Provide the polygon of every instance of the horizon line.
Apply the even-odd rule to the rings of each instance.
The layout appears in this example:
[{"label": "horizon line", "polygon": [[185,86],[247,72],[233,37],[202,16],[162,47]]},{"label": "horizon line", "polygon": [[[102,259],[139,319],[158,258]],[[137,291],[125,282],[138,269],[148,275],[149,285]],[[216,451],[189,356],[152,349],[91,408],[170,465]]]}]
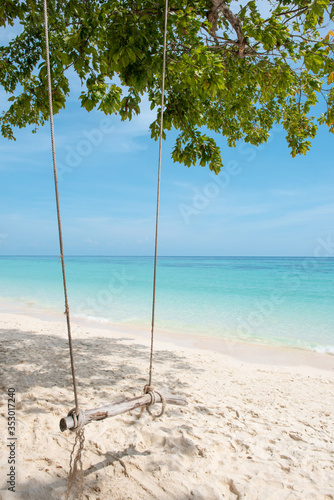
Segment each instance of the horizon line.
[{"label": "horizon line", "polygon": [[[294,255],[158,255],[157,258],[295,258],[330,259],[334,258],[334,256]],[[132,255],[112,254],[114,255],[106,254],[66,254],[63,258],[74,257],[81,258],[94,257],[94,258],[101,257],[113,257],[136,258],[154,258],[154,254],[150,255]],[[2,254],[0,258],[17,257],[41,257],[60,258],[59,254]]]}]

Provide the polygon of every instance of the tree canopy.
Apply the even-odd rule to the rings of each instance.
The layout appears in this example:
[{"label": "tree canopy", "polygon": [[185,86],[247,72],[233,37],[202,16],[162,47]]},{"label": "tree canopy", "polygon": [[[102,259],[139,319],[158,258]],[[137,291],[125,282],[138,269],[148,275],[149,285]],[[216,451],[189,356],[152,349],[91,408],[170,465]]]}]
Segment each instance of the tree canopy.
[{"label": "tree canopy", "polygon": [[[218,173],[222,165],[221,152],[209,131],[224,135],[232,148],[239,139],[257,145],[268,140],[271,128],[281,122],[286,132],[286,140],[293,156],[307,152],[320,124],[326,124],[334,134],[334,26],[334,0],[278,0],[245,2],[213,0],[169,0],[167,64],[164,122],[164,130],[177,129],[179,133],[172,155],[173,159],[188,166],[199,163]],[[107,114],[118,113],[124,121],[139,113],[142,96],[147,94],[152,109],[157,108],[157,119],[150,125],[152,138],[158,137],[161,93],[164,12],[164,0],[48,0],[48,9],[54,109],[55,114],[64,107],[70,91],[69,71],[75,71],[82,83],[81,104],[88,111],[96,108]],[[1,132],[4,137],[14,140],[14,128],[33,124],[34,131],[48,119],[48,109],[42,1],[33,0],[4,0],[0,7],[0,27],[23,25],[20,33],[0,49],[0,84],[9,95],[7,107],[0,118]],[[326,103],[325,113],[313,117],[314,106],[320,99]]]}]

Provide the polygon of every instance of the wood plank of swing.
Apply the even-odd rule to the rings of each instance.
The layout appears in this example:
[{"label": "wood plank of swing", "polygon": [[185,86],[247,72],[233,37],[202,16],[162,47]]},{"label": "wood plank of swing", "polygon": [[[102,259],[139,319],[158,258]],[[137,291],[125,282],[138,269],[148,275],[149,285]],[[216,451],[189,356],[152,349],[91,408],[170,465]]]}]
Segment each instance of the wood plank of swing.
[{"label": "wood plank of swing", "polygon": [[[147,405],[151,402],[151,398],[150,394],[144,394],[140,396],[114,403],[94,409],[91,409],[84,412],[84,426],[92,421],[96,421],[115,416],[132,410]],[[181,396],[166,394],[162,394],[167,404],[171,404],[175,405],[184,406],[188,404],[185,398]],[[74,428],[75,425],[72,416],[68,416],[61,419],[59,424],[61,432]],[[162,402],[160,394],[155,391],[155,399],[158,404]]]}]

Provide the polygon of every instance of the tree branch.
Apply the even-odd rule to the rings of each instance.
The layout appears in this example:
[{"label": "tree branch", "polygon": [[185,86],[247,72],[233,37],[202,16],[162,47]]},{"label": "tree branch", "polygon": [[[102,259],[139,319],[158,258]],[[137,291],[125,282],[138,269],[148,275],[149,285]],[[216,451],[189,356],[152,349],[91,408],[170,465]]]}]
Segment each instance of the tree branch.
[{"label": "tree branch", "polygon": [[220,0],[212,0],[212,5],[211,9],[208,13],[208,20],[212,25],[211,34],[215,37],[219,15],[220,12],[230,24],[234,30],[237,36],[237,40],[236,44],[239,46],[238,56],[242,58],[244,57],[244,53],[247,43],[247,39],[243,35],[242,29],[242,25],[239,17],[236,16],[230,9],[224,1]]}]

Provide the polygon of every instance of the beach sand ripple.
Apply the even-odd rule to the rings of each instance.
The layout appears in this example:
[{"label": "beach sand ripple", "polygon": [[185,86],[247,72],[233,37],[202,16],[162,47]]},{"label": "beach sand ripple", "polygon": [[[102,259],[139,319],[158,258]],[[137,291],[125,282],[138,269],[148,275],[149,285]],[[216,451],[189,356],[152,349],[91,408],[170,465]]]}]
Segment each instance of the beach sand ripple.
[{"label": "beach sand ripple", "polygon": [[[242,361],[217,352],[183,348],[170,344],[158,342],[154,363],[154,385],[159,389],[187,397],[188,407],[168,406],[162,419],[152,420],[146,413],[138,420],[139,410],[85,426],[86,441],[83,457],[85,480],[85,498],[92,500],[176,500],[238,500],[309,500],[334,499],[334,370],[322,370],[306,366],[277,366]],[[2,395],[6,396],[8,387],[15,387],[17,395],[18,478],[15,499],[63,499],[66,489],[69,459],[74,436],[71,432],[59,433],[59,421],[73,406],[69,358],[64,323],[48,321],[19,315],[2,314],[0,357],[2,371],[0,381]],[[149,353],[147,339],[91,329],[75,324],[73,330],[80,405],[84,410],[140,394],[147,379]],[[0,498],[6,500],[14,496],[6,490],[5,479],[8,467],[5,454],[1,453],[1,469]],[[6,405],[2,405],[0,413],[2,449],[6,446]]]}]

